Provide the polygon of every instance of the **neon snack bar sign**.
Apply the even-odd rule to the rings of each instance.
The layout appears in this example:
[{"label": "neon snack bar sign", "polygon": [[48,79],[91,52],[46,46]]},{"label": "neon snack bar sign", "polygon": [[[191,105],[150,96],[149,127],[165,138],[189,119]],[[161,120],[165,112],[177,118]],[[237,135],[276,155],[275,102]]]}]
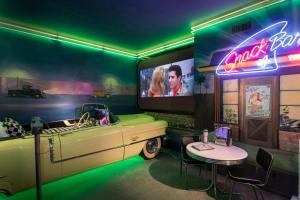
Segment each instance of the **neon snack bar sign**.
[{"label": "neon snack bar sign", "polygon": [[[300,33],[298,32],[295,34],[290,34],[285,30],[288,24],[288,21],[280,21],[265,28],[251,36],[245,40],[228,53],[221,61],[216,70],[217,75],[226,75],[239,74],[252,73],[274,71],[278,69],[279,67],[278,63],[284,60],[278,56],[278,50],[285,49],[283,50],[293,49],[293,51],[298,50],[300,43]],[[295,53],[297,54],[287,56],[289,61],[299,60],[300,56],[300,53]],[[269,33],[276,33],[269,36],[265,36],[271,34]]]}]

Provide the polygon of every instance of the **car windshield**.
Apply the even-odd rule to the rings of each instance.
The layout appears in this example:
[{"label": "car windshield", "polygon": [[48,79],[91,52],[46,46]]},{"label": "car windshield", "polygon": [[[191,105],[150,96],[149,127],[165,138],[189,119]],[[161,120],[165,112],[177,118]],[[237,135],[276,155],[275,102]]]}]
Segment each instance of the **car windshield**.
[{"label": "car windshield", "polygon": [[97,110],[102,109],[107,109],[107,107],[103,104],[85,104],[84,106],[83,104],[81,115],[85,114],[84,113],[88,112],[90,117],[97,119]]},{"label": "car windshield", "polygon": [[109,122],[113,124],[118,122],[119,121],[118,117],[114,115],[114,114],[109,111],[108,107],[104,104],[98,104],[94,103],[96,104],[87,104],[83,105],[81,115],[87,112],[89,113],[90,118],[98,119],[99,118],[99,114],[98,110],[107,110],[109,113]]},{"label": "car windshield", "polygon": [[83,113],[88,112],[95,111],[97,109],[107,109],[107,107],[103,104],[85,104],[83,107],[82,111]]}]

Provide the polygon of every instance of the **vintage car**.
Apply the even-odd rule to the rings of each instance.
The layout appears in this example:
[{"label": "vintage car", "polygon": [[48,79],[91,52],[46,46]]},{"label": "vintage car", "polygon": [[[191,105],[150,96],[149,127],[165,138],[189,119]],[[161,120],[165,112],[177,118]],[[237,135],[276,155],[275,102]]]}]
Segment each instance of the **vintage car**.
[{"label": "vintage car", "polygon": [[8,90],[7,93],[9,97],[24,97],[41,98],[46,98],[46,94],[40,90],[38,89],[33,89],[31,85],[23,85],[22,88],[23,89]]},{"label": "vintage car", "polygon": [[[161,145],[161,139],[165,134],[167,123],[161,120],[156,122],[153,117],[143,114],[136,114],[116,116],[109,112],[108,108],[104,105],[100,104],[84,104],[81,109],[82,114],[80,120],[65,120],[61,122],[51,123],[44,125],[44,129],[40,135],[41,180],[44,183],[85,171],[94,168],[118,161],[137,155],[141,153],[146,159],[154,158],[159,152]],[[35,170],[34,135],[27,135],[20,138],[8,138],[0,140],[0,191],[10,195],[35,185]],[[95,119],[98,110],[107,110],[110,122],[105,125],[99,125]]]}]

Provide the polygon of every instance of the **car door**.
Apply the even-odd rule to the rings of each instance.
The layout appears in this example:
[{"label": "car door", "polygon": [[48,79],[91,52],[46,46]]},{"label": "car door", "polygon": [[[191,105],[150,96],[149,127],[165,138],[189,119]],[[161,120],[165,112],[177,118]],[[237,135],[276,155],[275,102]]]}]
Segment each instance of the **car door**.
[{"label": "car door", "polygon": [[[1,160],[0,169],[0,190],[9,192],[13,193],[35,186],[35,165],[34,136],[31,135],[20,138],[9,138],[5,140],[0,141],[0,156]],[[40,151],[41,177],[43,183],[55,180],[61,177],[61,168],[60,163],[55,163],[51,161],[50,151],[48,139],[56,138],[49,135],[44,135],[44,134],[40,136]],[[57,151],[52,157],[57,157]],[[56,143],[52,143],[53,145],[57,145],[57,141]]]},{"label": "car door", "polygon": [[111,126],[100,126],[87,128],[83,128],[62,134],[59,135],[60,139],[61,160],[60,161],[62,164],[62,173],[63,177],[101,166],[107,164],[118,161],[123,159],[124,149],[121,129],[119,125],[113,125]]},{"label": "car door", "polygon": [[1,148],[0,155],[1,160],[0,169],[0,191],[6,191],[13,193],[22,190],[26,188],[33,187],[35,182],[34,159],[34,142],[33,137],[29,137],[22,139],[24,138],[9,139],[0,141],[0,150]]}]

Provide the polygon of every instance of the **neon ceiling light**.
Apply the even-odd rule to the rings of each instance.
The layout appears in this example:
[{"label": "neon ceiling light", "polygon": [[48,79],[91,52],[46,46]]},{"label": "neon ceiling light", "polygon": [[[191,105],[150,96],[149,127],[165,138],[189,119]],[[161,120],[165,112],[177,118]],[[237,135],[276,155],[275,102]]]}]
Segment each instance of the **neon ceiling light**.
[{"label": "neon ceiling light", "polygon": [[[74,38],[40,30],[33,28],[15,24],[13,23],[0,20],[0,28],[24,34],[52,40],[56,40],[62,42],[86,48],[103,51],[123,56],[134,58],[142,58],[181,47],[189,45],[194,43],[194,35],[181,40],[170,43],[160,45],[157,47],[147,50],[139,52],[134,52],[126,51],[111,47],[107,45],[101,45],[93,43],[80,40]],[[287,0],[263,0],[259,2],[221,16],[194,26],[192,28],[192,33],[205,28],[221,23],[228,20],[263,8],[276,4]]]},{"label": "neon ceiling light", "polygon": [[194,33],[198,31],[212,26],[229,20],[243,15],[251,13],[251,12],[259,10],[263,8],[269,7],[276,4],[286,1],[287,0],[263,0],[261,1],[247,6],[242,8],[223,15],[212,19],[193,26],[191,27],[192,31],[190,32]]},{"label": "neon ceiling light", "polygon": [[[218,66],[216,70],[216,74],[221,75],[225,75],[240,74],[273,71],[277,70],[279,68],[278,61],[278,50],[284,49],[285,54],[290,50],[295,50],[300,44],[300,32],[296,32],[295,34],[289,34],[286,30],[288,23],[287,21],[280,21],[269,26],[254,34],[242,42],[227,54],[221,61]],[[293,59],[297,60],[300,57],[299,54],[293,54],[288,57],[290,61]],[[253,41],[261,41],[254,46],[252,45]],[[251,46],[250,49],[245,51],[244,48]],[[269,35],[270,33],[274,33],[270,36]],[[249,65],[250,61],[253,64]]]},{"label": "neon ceiling light", "polygon": [[162,45],[161,46],[138,53],[130,52],[121,50],[104,45],[100,45],[80,40],[73,38],[44,31],[33,28],[28,27],[7,22],[0,20],[0,28],[15,32],[46,39],[54,40],[82,47],[96,50],[105,51],[115,54],[125,56],[136,58],[141,58],[159,53],[180,47],[190,44],[194,43],[194,37],[192,36],[188,38],[183,39],[179,41],[175,41],[175,42]]},{"label": "neon ceiling light", "polygon": [[185,46],[189,44],[195,43],[194,42],[194,36],[193,36],[186,38],[175,42],[163,45],[149,50],[138,53],[137,56],[140,58],[147,56],[153,55],[161,52],[169,50],[180,47]]},{"label": "neon ceiling light", "polygon": [[134,58],[135,58],[137,54],[126,51],[121,50],[104,45],[100,45],[80,40],[69,37],[39,30],[37,29],[26,27],[24,26],[11,23],[0,20],[0,28],[12,31],[21,33],[38,37],[48,39],[54,40],[71,44],[78,46],[84,47],[97,50],[110,52],[111,53]]}]

